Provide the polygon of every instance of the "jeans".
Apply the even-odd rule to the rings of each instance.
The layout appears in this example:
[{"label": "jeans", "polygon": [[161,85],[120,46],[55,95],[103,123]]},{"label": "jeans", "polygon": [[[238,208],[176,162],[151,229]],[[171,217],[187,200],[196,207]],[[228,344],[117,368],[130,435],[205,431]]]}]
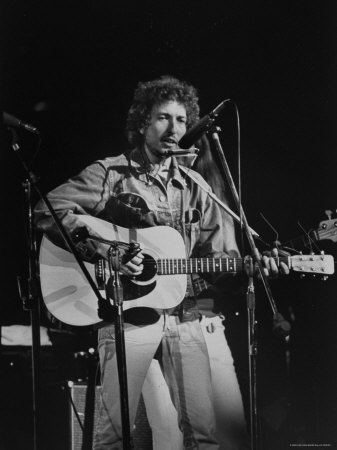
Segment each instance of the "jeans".
[{"label": "jeans", "polygon": [[[178,421],[183,432],[184,445],[186,449],[219,450],[214,434],[215,430],[215,423],[209,361],[208,353],[199,321],[180,322],[178,316],[171,316],[163,314],[155,324],[143,326],[130,325],[126,323],[124,328],[128,385],[130,424],[132,429],[139,400],[145,378],[156,350],[161,342],[162,346],[161,365],[173,402],[178,413]],[[114,327],[110,326],[100,329],[98,348],[100,358],[102,387],[101,400],[94,441],[94,450],[123,449],[121,420],[120,413],[120,398],[115,348]]]},{"label": "jeans", "polygon": [[[224,328],[221,317],[203,317],[200,323],[206,342],[210,360],[215,411],[217,427],[216,436],[222,450],[240,450],[249,449],[249,439],[246,427],[242,399],[236,375],[232,356],[224,334]],[[161,369],[157,360],[152,360],[143,388],[143,396],[150,425],[152,430],[153,442],[153,450],[183,450],[183,436],[178,426],[177,413],[171,400],[168,387],[163,376]]]}]

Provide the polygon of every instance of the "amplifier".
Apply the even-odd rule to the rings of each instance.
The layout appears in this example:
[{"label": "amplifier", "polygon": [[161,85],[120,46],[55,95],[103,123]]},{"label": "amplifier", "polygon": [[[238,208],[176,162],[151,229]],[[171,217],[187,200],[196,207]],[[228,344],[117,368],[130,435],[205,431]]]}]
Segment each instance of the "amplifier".
[{"label": "amplifier", "polygon": [[[70,407],[70,450],[92,450],[92,445],[94,432],[97,416],[100,386],[96,386],[84,383],[72,382],[68,382],[69,393],[71,398]],[[134,450],[152,450],[152,433],[147,419],[146,412],[142,396],[141,397],[137,412],[134,428],[132,435]]]}]

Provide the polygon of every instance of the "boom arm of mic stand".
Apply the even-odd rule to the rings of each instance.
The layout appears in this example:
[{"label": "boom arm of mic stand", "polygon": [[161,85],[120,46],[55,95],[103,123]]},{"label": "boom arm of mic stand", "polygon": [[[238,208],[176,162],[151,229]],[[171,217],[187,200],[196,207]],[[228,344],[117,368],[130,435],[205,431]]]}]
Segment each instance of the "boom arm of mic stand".
[{"label": "boom arm of mic stand", "polygon": [[76,248],[60,220],[46,195],[41,192],[37,185],[37,178],[35,174],[29,169],[25,162],[21,157],[19,153],[15,147],[15,153],[17,154],[20,161],[23,167],[27,174],[28,179],[40,198],[44,201],[50,213],[53,218],[55,223],[63,237],[70,250],[73,254],[82,271],[95,294],[97,298],[100,305],[106,301],[101,295],[98,288],[87,269]]},{"label": "boom arm of mic stand", "polygon": [[34,185],[35,191],[39,194],[40,198],[44,201],[56,224],[67,244],[88,281],[98,300],[100,302],[105,300],[101,295],[97,286],[93,280],[78,252],[76,248],[63,226],[60,220],[47,197],[40,191],[36,185]]}]

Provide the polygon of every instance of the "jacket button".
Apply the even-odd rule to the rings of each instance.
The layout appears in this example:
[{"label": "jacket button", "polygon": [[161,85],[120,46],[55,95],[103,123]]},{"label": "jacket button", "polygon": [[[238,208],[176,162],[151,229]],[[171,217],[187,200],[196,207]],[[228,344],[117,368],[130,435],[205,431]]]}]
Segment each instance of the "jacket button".
[{"label": "jacket button", "polygon": [[166,198],[164,195],[161,195],[159,198],[160,201],[163,202],[167,199]]}]

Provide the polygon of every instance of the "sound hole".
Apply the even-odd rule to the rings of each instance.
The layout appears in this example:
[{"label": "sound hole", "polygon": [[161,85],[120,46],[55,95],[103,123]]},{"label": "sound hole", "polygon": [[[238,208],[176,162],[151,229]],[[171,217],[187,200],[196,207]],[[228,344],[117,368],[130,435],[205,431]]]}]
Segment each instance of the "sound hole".
[{"label": "sound hole", "polygon": [[[147,284],[141,285],[138,284],[128,277],[122,276],[121,278],[124,290],[124,300],[133,300],[144,296],[148,294],[155,289],[156,285],[156,281],[151,282]],[[157,270],[157,266],[155,260],[149,254],[144,254],[144,262],[143,260],[144,268],[142,274],[134,278],[137,281],[146,282],[152,279],[156,274]]]}]

